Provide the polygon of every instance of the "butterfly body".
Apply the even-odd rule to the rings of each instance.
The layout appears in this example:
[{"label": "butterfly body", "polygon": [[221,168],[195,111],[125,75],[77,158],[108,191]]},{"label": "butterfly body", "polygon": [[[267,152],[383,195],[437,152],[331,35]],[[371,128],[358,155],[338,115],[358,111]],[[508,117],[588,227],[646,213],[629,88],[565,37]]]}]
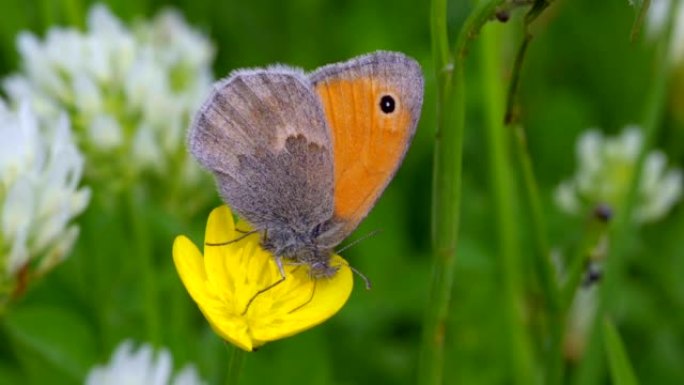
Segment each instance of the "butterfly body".
[{"label": "butterfly body", "polygon": [[338,270],[328,262],[334,249],[363,219],[391,179],[403,157],[413,135],[422,103],[423,81],[420,68],[416,62],[399,53],[377,52],[342,63],[325,66],[309,74],[295,68],[280,66],[237,71],[215,85],[213,92],[197,114],[189,134],[190,151],[202,165],[214,173],[221,198],[257,230],[263,232],[262,245],[278,258],[309,266],[312,277],[330,277]]}]

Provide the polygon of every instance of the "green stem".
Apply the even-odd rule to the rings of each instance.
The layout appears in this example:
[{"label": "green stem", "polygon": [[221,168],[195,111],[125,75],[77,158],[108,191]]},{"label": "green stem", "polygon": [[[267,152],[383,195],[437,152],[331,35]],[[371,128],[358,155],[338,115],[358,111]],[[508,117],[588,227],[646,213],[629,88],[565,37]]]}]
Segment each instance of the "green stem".
[{"label": "green stem", "polygon": [[[453,69],[449,64],[450,57],[446,23],[447,0],[433,0],[431,7],[431,24],[433,59],[438,88],[437,93],[437,109],[433,180],[432,235],[432,241],[435,254],[430,295],[425,320],[418,369],[418,383],[425,385],[442,383],[445,323],[449,310],[449,304],[452,282],[453,263],[456,245],[460,197],[460,170],[462,146],[461,135],[464,106],[453,106],[457,120],[451,129],[445,129],[450,126],[447,115],[448,105],[451,98]],[[457,92],[463,95],[464,89],[461,82],[457,82]]]},{"label": "green stem", "polygon": [[623,342],[616,327],[610,318],[605,317],[603,324],[604,345],[606,346],[606,352],[611,370],[611,377],[615,384],[626,385],[638,385],[638,381],[627,353]]},{"label": "green stem", "polygon": [[[581,284],[587,270],[587,265],[593,254],[592,250],[600,242],[602,237],[607,236],[607,232],[608,228],[606,223],[595,218],[591,218],[590,222],[585,227],[574,255],[570,261],[566,281],[560,293],[560,310],[553,326],[555,328],[552,332],[553,336],[551,353],[549,357],[549,367],[547,379],[549,384],[562,384],[564,371],[565,356],[563,349],[564,335],[570,310],[576,295],[582,289]],[[600,361],[596,359],[592,365],[600,365]]]},{"label": "green stem", "polygon": [[[448,67],[451,60],[451,55],[449,51],[449,43],[447,25],[447,0],[433,0],[431,4],[431,30],[433,63],[435,66],[435,74],[438,80],[444,80],[443,78],[449,74]],[[448,82],[439,83],[441,92],[449,86]],[[440,92],[440,97],[445,97]],[[438,108],[441,106],[438,102]]]},{"label": "green stem", "polygon": [[561,293],[561,307],[563,312],[567,312],[571,306],[586,271],[587,264],[591,259],[592,253],[592,249],[598,245],[602,238],[608,236],[608,227],[606,222],[592,218],[585,228],[581,237],[578,248],[570,261],[565,284]]},{"label": "green stem", "polygon": [[63,8],[65,9],[67,16],[67,20],[70,25],[74,26],[83,27],[84,23],[82,10],[80,0],[63,0]]},{"label": "green stem", "polygon": [[505,124],[512,124],[517,123],[518,117],[515,110],[515,99],[517,94],[523,59],[524,59],[529,43],[533,36],[527,32],[527,28],[525,28],[524,37],[520,47],[517,52],[512,71],[512,76],[507,95],[507,104],[504,118]]},{"label": "green stem", "polygon": [[500,268],[503,280],[502,299],[504,303],[508,328],[507,333],[510,339],[510,358],[513,364],[513,382],[521,385],[533,384],[532,375],[534,371],[531,346],[523,317],[524,290],[520,274],[521,258],[514,201],[516,196],[512,172],[509,150],[510,135],[503,123],[502,117],[504,113],[504,96],[503,83],[500,78],[499,64],[501,61],[499,49],[499,31],[492,28],[482,31],[480,53],[481,77],[485,110],[486,114],[485,118],[487,133],[491,186],[497,220],[496,220],[499,243],[498,253],[501,258]]},{"label": "green stem", "polygon": [[529,24],[533,21],[550,5],[551,1],[547,0],[537,0],[525,18],[524,37],[516,56],[512,72],[512,78],[508,89],[506,101],[506,111],[503,119],[507,125],[512,125],[514,129],[516,149],[523,175],[525,191],[532,214],[532,223],[537,251],[536,266],[546,298],[547,309],[552,317],[557,316],[560,310],[560,292],[554,269],[550,260],[550,250],[548,244],[548,238],[538,186],[532,165],[532,161],[527,144],[526,134],[522,125],[518,124],[515,112],[515,104],[523,62],[532,36],[529,30]]},{"label": "green stem", "polygon": [[535,263],[546,298],[547,310],[552,314],[559,312],[561,308],[561,302],[559,286],[555,270],[550,259],[550,249],[548,243],[548,238],[547,229],[538,186],[532,163],[532,159],[528,149],[526,135],[524,129],[521,125],[515,125],[514,129],[515,139],[516,151],[522,171],[526,197],[531,210],[532,228],[532,232],[535,237],[536,254]]},{"label": "green stem", "polygon": [[137,273],[141,276],[142,281],[145,306],[145,320],[146,332],[148,341],[156,345],[161,342],[159,312],[156,285],[156,279],[157,271],[154,264],[154,259],[153,252],[150,241],[150,233],[145,220],[145,212],[142,204],[139,203],[136,194],[138,190],[133,185],[127,192],[125,197],[129,212],[129,218],[134,245],[135,259],[139,264]]},{"label": "green stem", "polygon": [[[112,270],[115,266],[120,267],[122,262],[115,260],[121,256],[114,247],[115,244],[123,239],[114,223],[121,223],[127,214],[122,200],[113,205],[109,202],[105,205],[105,199],[100,191],[94,191],[89,207],[80,219],[82,231],[78,243],[83,246],[77,248],[83,251],[87,250],[87,258],[73,258],[70,262],[74,264],[74,273],[75,281],[79,283],[78,287],[84,294],[90,304],[97,320],[97,327],[100,347],[108,351],[120,341],[114,337],[115,331],[109,321],[114,311],[115,304],[108,300],[114,291],[114,286],[112,282],[116,280],[114,272],[122,269]],[[109,194],[106,199],[110,199]]]},{"label": "green stem", "polygon": [[640,32],[647,14],[650,7],[651,0],[644,0],[641,6],[633,24],[630,36],[631,41],[634,42],[636,41],[640,34]]},{"label": "green stem", "polygon": [[241,374],[246,354],[246,352],[241,349],[237,347],[233,347],[233,352],[230,360],[228,369],[228,373],[226,377],[226,385],[237,385]]},{"label": "green stem", "polygon": [[563,339],[565,324],[560,287],[551,261],[547,230],[538,187],[527,143],[527,139],[523,126],[518,123],[518,118],[515,107],[523,62],[533,36],[529,30],[529,25],[551,5],[552,0],[536,0],[525,16],[523,30],[524,36],[516,55],[506,99],[506,108],[503,121],[514,130],[516,151],[522,172],[526,196],[532,215],[532,232],[535,238],[536,251],[534,261],[534,265],[542,287],[550,331],[550,341],[546,364],[546,384],[561,384],[563,375]]},{"label": "green stem", "polygon": [[630,182],[630,187],[624,203],[616,210],[615,225],[610,230],[610,239],[613,241],[606,259],[603,278],[601,284],[597,309],[587,351],[584,357],[578,373],[577,383],[585,385],[599,383],[602,365],[598,365],[603,349],[601,342],[601,321],[611,314],[615,301],[619,296],[618,283],[624,261],[625,247],[634,231],[633,212],[638,196],[638,190],[642,175],[644,161],[656,136],[664,112],[668,78],[671,73],[669,51],[675,15],[678,13],[679,1],[673,1],[667,14],[669,15],[663,38],[659,42],[650,90],[646,93],[647,97],[642,126],[644,133],[644,142],[640,151]]},{"label": "green stem", "polygon": [[563,340],[565,324],[561,293],[555,270],[550,259],[551,255],[548,243],[547,229],[542,207],[540,195],[529,152],[524,128],[519,124],[515,124],[514,128],[516,151],[522,171],[526,197],[532,213],[531,217],[532,233],[534,234],[536,249],[534,261],[535,268],[541,284],[550,330],[550,340],[549,353],[547,357],[547,384],[560,384],[563,376]]},{"label": "green stem", "polygon": [[453,64],[449,61],[452,55],[448,50],[449,45],[446,26],[447,14],[447,0],[432,0],[431,9],[431,25],[433,57],[438,88],[437,95],[437,109],[433,180],[432,237],[433,249],[435,254],[433,266],[430,293],[425,317],[418,373],[420,384],[441,384],[443,376],[444,344],[453,275],[453,268],[457,242],[460,211],[462,149],[463,135],[465,123],[465,91],[463,70],[468,44],[477,33],[482,25],[493,15],[496,8],[504,0],[494,0],[479,6],[471,13],[461,30],[454,51]]},{"label": "green stem", "polygon": [[40,11],[42,22],[42,26],[43,30],[47,30],[55,24],[54,9],[54,2],[51,0],[42,0],[40,3]]},{"label": "green stem", "polygon": [[526,14],[524,18],[523,30],[524,32],[524,37],[516,56],[512,73],[511,80],[507,95],[506,113],[504,119],[507,124],[512,124],[517,122],[517,117],[515,113],[515,99],[517,95],[518,88],[522,65],[529,44],[533,36],[529,30],[530,24],[536,20],[552,3],[555,0],[534,0],[532,6]]}]

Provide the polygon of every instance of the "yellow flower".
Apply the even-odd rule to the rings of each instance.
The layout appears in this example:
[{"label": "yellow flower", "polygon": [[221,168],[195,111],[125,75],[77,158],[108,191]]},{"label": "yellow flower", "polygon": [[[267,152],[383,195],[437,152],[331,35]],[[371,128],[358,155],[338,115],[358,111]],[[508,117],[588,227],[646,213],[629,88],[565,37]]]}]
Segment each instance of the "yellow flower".
[{"label": "yellow flower", "polygon": [[[228,206],[222,206],[213,210],[208,219],[205,237],[204,258],[196,246],[186,236],[178,236],[173,243],[173,258],[182,282],[216,333],[226,340],[247,351],[251,351],[267,342],[290,336],[322,323],[340,310],[347,300],[353,287],[352,273],[346,261],[337,255],[332,256],[331,264],[341,267],[332,278],[312,279],[307,267],[284,263],[285,279],[279,283],[281,276],[272,254],[260,248],[258,233],[246,236],[242,232],[236,231],[232,215]],[[226,242],[242,237],[239,241],[226,244]]]}]

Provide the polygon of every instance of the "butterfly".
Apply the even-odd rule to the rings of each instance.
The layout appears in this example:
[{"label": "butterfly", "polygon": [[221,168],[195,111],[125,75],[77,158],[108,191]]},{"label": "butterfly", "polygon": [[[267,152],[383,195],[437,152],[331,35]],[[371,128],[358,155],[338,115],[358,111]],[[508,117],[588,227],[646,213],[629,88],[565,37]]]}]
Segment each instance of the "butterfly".
[{"label": "butterfly", "polygon": [[422,106],[424,82],[421,67],[415,60],[396,52],[379,51],[342,62],[323,66],[310,73],[289,66],[277,65],[256,69],[239,69],[215,84],[212,92],[196,114],[189,132],[188,149],[201,165],[213,173],[222,199],[261,235],[261,246],[273,254],[283,277],[282,259],[308,266],[313,278],[330,277],[339,269],[329,263],[335,249],[359,224],[371,209],[392,178],[402,161],[414,135]]}]

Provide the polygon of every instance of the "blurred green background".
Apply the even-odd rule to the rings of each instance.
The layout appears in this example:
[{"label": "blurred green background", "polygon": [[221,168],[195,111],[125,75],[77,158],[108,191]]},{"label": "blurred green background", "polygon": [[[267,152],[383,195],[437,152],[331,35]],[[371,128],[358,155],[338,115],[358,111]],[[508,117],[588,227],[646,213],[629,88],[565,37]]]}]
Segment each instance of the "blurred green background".
[{"label": "blurred green background", "polygon": [[[430,211],[436,87],[430,49],[429,2],[404,0],[284,1],[105,1],[115,15],[128,22],[151,17],[165,5],[179,9],[190,24],[206,33],[216,46],[215,77],[220,79],[234,69],[280,62],[310,69],[378,49],[402,51],[420,61],[426,77],[425,101],[417,135],[401,169],[372,212],[350,240],[380,228],[382,232],[347,250],[344,257],[373,281],[373,290],[365,291],[359,281],[347,305],[327,323],[291,338],[269,344],[246,358],[242,384],[415,384],[422,323],[430,282]],[[626,1],[559,0],[538,20],[521,76],[520,109],[540,187],[552,245],[562,252],[570,252],[585,225],[585,218],[571,218],[557,210],[551,196],[556,185],[574,173],[576,137],[591,126],[612,133],[641,120],[655,52],[645,40],[630,44],[629,35],[635,12]],[[0,337],[0,384],[78,384],[93,365],[107,361],[114,347],[125,338],[148,342],[143,325],[146,310],[135,261],[130,261],[133,245],[120,241],[131,238],[123,214],[93,204],[78,220],[83,231],[70,258],[14,304],[5,318]],[[463,210],[450,317],[447,330],[445,384],[510,384],[506,329],[501,312],[503,300],[485,134],[480,72],[476,41],[468,58],[466,72],[468,94],[463,187]],[[618,313],[614,315],[639,379],[645,384],[678,384],[684,379],[684,251],[684,211],[679,206],[664,220],[644,227],[631,239],[619,285]],[[172,238],[182,232],[200,244],[208,211],[220,203],[217,197],[192,219],[179,219],[167,208],[151,204],[142,211],[154,260],[162,331],[157,343],[172,350],[176,367],[192,361],[209,383],[222,383],[230,352],[211,330],[181,285],[171,259]],[[83,25],[90,2],[78,0],[44,1],[2,0],[0,31],[0,75],[7,76],[19,67],[14,37],[23,29],[41,34],[53,25]],[[681,165],[684,158],[684,127],[676,118],[677,105],[668,103],[656,145],[666,151],[671,164]],[[538,286],[533,277],[529,213],[518,193],[515,200],[524,261],[521,269],[528,294],[527,310],[533,313]],[[516,12],[508,23],[486,25],[500,30],[503,59],[500,65],[500,82],[509,84],[514,52],[521,36],[521,12]],[[471,8],[468,2],[451,1],[448,26],[453,39]],[[673,84],[668,94],[674,101],[682,91]],[[608,383],[608,375],[598,378],[598,383]],[[531,334],[536,327],[529,316]]]}]

